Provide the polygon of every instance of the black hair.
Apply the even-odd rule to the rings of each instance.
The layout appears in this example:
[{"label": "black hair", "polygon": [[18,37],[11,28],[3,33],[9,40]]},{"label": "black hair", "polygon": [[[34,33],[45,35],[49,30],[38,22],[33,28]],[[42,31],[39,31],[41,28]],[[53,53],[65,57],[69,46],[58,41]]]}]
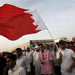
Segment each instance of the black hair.
[{"label": "black hair", "polygon": [[50,44],[50,47],[53,47],[53,44]]},{"label": "black hair", "polygon": [[7,57],[7,58],[11,59],[13,61],[17,59],[16,55],[13,54]]},{"label": "black hair", "polygon": [[66,42],[66,44],[70,44],[70,42]]},{"label": "black hair", "polygon": [[28,46],[27,49],[30,49]]},{"label": "black hair", "polygon": [[57,42],[56,45],[59,45],[59,42]]},{"label": "black hair", "polygon": [[72,42],[71,40],[70,44],[74,44],[73,40]]},{"label": "black hair", "polygon": [[44,45],[42,44],[37,45],[39,46],[43,46],[44,48]]},{"label": "black hair", "polygon": [[49,46],[49,44],[46,44],[46,46]]},{"label": "black hair", "polygon": [[11,55],[13,53],[7,52],[5,54]]},{"label": "black hair", "polygon": [[65,41],[61,40],[59,42],[59,46],[61,44],[65,44]]},{"label": "black hair", "polygon": [[0,66],[1,68],[6,66],[6,59],[2,56],[0,56]]},{"label": "black hair", "polygon": [[22,49],[20,48],[18,48],[14,51],[22,51]]}]

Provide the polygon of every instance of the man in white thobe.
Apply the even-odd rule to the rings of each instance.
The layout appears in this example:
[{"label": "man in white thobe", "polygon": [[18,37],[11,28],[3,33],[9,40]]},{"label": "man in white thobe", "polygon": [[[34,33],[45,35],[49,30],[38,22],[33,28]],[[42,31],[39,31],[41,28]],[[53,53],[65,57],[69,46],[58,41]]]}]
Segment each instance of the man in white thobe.
[{"label": "man in white thobe", "polygon": [[33,65],[35,68],[35,75],[40,75],[41,73],[41,65],[38,54],[39,52],[39,47],[37,46],[35,46],[35,52],[33,54]]},{"label": "man in white thobe", "polygon": [[[33,61],[32,62],[33,58],[33,51],[29,49],[31,48],[28,47],[26,52],[27,64],[28,65],[27,72],[28,74],[26,75],[30,75],[30,72],[31,74],[33,69],[32,67]],[[32,68],[32,69],[31,69],[31,68]]]}]

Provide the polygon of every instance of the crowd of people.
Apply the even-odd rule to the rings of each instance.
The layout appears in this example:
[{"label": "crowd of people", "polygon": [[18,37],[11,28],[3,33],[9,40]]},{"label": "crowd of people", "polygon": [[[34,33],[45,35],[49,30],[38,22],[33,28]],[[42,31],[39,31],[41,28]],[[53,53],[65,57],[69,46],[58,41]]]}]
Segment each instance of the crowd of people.
[{"label": "crowd of people", "polygon": [[34,49],[30,50],[30,49],[28,46],[26,50],[23,50],[20,48],[15,49],[15,52],[13,53],[6,52],[2,52],[0,56],[0,75],[75,75],[75,50],[74,43],[73,41],[69,42],[66,42],[62,40],[59,41],[59,42],[53,45],[46,44],[45,47],[43,44],[39,44],[34,47]]}]

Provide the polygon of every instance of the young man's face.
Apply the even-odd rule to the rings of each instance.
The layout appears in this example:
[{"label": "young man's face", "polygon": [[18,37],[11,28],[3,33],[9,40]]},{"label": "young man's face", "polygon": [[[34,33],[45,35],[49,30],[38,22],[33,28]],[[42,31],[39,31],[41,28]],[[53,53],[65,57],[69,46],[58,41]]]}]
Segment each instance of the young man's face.
[{"label": "young man's face", "polygon": [[50,48],[49,47],[49,45],[46,45],[46,49]]},{"label": "young man's face", "polygon": [[66,48],[69,48],[71,46],[68,44],[66,44]]},{"label": "young man's face", "polygon": [[59,45],[61,49],[65,48],[65,44],[61,44],[63,43],[59,44]]},{"label": "young man's face", "polygon": [[72,47],[75,45],[71,44],[69,45]]},{"label": "young man's face", "polygon": [[16,52],[16,56],[21,56],[22,52],[23,51],[16,50],[18,51],[14,51]]},{"label": "young man's face", "polygon": [[30,48],[27,48],[28,53],[30,50]]},{"label": "young man's face", "polygon": [[44,51],[44,47],[41,45],[40,44],[39,49],[40,51]]},{"label": "young man's face", "polygon": [[12,59],[7,58],[7,63],[6,63],[8,68],[10,68],[14,65],[14,61],[10,60]]}]

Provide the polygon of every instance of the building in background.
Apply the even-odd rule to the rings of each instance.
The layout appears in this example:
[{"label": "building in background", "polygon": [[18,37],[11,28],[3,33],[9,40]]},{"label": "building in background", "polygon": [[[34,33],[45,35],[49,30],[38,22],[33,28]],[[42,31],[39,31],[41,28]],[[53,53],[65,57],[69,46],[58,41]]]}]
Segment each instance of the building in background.
[{"label": "building in background", "polygon": [[[24,44],[14,47],[13,49],[8,51],[9,52],[15,51],[16,48],[21,48],[23,50],[27,49],[27,47],[30,47],[31,49],[37,45],[41,43],[44,44],[45,47],[46,44],[50,44],[48,45],[52,44],[51,45],[56,43],[57,42],[59,42],[61,40],[67,41],[67,38],[66,37],[62,37],[57,39],[56,38],[53,42],[53,39],[50,39],[46,40],[48,39],[42,40],[31,40],[28,42]],[[55,41],[56,42],[54,42],[54,41]]]}]

